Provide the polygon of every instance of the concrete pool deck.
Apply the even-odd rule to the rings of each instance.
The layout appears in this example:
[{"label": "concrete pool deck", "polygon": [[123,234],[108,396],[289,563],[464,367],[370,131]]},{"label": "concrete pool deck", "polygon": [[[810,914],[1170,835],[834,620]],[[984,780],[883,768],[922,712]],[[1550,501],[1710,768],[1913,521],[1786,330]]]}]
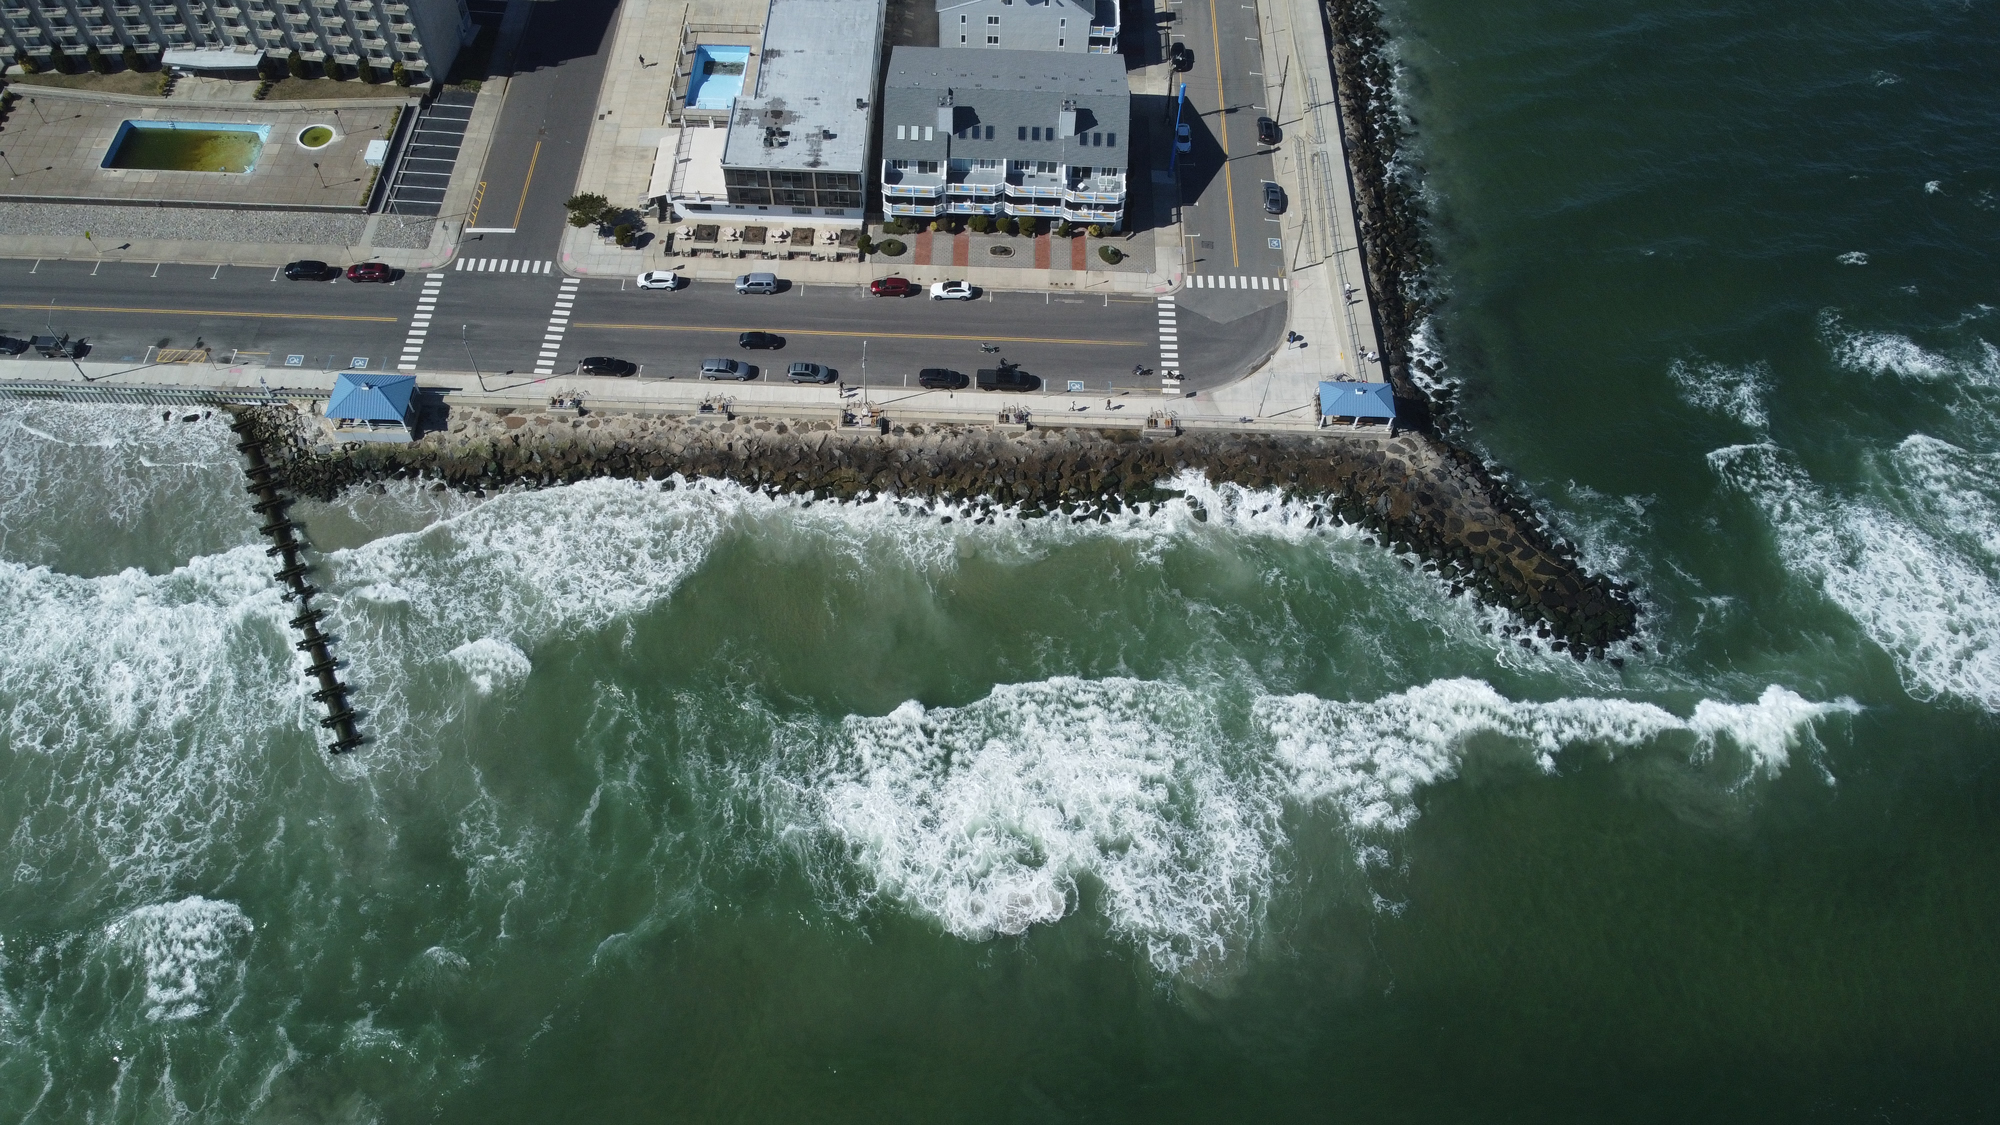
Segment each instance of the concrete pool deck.
[{"label": "concrete pool deck", "polygon": [[[0,199],[24,202],[74,202],[120,204],[189,204],[285,210],[362,210],[376,170],[363,161],[368,141],[390,137],[399,103],[385,99],[364,107],[290,108],[257,103],[198,104],[147,98],[120,98],[77,91],[35,89],[32,106],[23,95],[0,130],[0,146],[8,166],[0,168]],[[100,167],[121,126],[127,121],[271,125],[270,134],[252,170],[243,173],[183,172]],[[312,151],[295,142],[300,131],[316,124],[334,128],[337,139]]]}]

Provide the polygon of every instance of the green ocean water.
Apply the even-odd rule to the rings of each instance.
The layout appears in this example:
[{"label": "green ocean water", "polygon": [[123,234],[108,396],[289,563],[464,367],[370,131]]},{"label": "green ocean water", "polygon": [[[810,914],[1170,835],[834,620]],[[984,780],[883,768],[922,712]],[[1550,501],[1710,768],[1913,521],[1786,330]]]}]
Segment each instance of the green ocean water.
[{"label": "green ocean water", "polygon": [[1995,1116],[2000,1055],[2000,738],[2000,321],[1996,321],[2000,19],[1989,4],[1710,6],[1539,4],[1494,11],[1416,0],[1388,12],[1437,238],[1439,306],[1423,344],[1459,391],[1464,439],[1496,459],[1594,561],[1638,586],[1646,630],[1617,668],[1517,644],[1488,610],[1274,497],[1185,483],[1188,499],[1099,526],[767,499],[724,484],[662,489],[608,482],[473,501],[407,487],[304,510],[370,747],[331,762],[224,427],[146,412],[0,403],[0,1120],[29,1122],[1595,1120],[1961,1121]]}]

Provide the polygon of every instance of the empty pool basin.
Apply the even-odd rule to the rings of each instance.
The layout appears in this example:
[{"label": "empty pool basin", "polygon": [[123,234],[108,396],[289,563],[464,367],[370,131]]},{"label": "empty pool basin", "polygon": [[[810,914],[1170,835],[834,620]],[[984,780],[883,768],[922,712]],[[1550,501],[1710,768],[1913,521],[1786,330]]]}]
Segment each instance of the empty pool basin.
[{"label": "empty pool basin", "polygon": [[129,120],[122,123],[99,166],[105,168],[238,174],[253,170],[272,127],[267,124],[244,124]]}]

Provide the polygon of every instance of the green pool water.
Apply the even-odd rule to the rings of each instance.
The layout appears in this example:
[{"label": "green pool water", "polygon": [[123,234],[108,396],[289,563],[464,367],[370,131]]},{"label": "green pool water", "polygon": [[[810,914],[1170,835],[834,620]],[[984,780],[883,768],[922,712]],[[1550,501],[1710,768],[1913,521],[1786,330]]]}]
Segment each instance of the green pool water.
[{"label": "green pool water", "polygon": [[121,131],[105,162],[106,168],[243,173],[254,167],[265,141],[258,132],[245,128],[159,128],[133,127]]}]

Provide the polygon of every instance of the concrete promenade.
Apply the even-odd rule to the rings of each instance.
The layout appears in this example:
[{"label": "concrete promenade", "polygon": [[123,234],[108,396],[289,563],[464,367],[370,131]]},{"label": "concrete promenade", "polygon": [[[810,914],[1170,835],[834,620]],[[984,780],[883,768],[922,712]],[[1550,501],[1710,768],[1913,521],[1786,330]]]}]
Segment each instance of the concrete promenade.
[{"label": "concrete promenade", "polygon": [[[556,397],[579,396],[586,412],[693,414],[705,403],[724,404],[739,415],[836,419],[849,412],[865,423],[872,409],[893,424],[913,421],[982,424],[1000,423],[1003,410],[1025,410],[1032,425],[1143,428],[1150,417],[1184,429],[1308,433],[1316,431],[1313,411],[1303,409],[1262,419],[1230,414],[1213,401],[1162,398],[1145,392],[1078,394],[927,391],[905,386],[819,386],[757,381],[749,383],[708,382],[690,378],[642,379],[560,375],[541,377],[427,370],[419,374],[419,387],[443,395],[448,405],[542,410]],[[57,397],[162,403],[171,407],[213,396],[238,401],[261,396],[297,402],[319,412],[337,374],[248,364],[127,364],[0,359],[0,397]],[[1347,431],[1318,430],[1332,437]],[[1380,433],[1380,426],[1359,432]]]}]

